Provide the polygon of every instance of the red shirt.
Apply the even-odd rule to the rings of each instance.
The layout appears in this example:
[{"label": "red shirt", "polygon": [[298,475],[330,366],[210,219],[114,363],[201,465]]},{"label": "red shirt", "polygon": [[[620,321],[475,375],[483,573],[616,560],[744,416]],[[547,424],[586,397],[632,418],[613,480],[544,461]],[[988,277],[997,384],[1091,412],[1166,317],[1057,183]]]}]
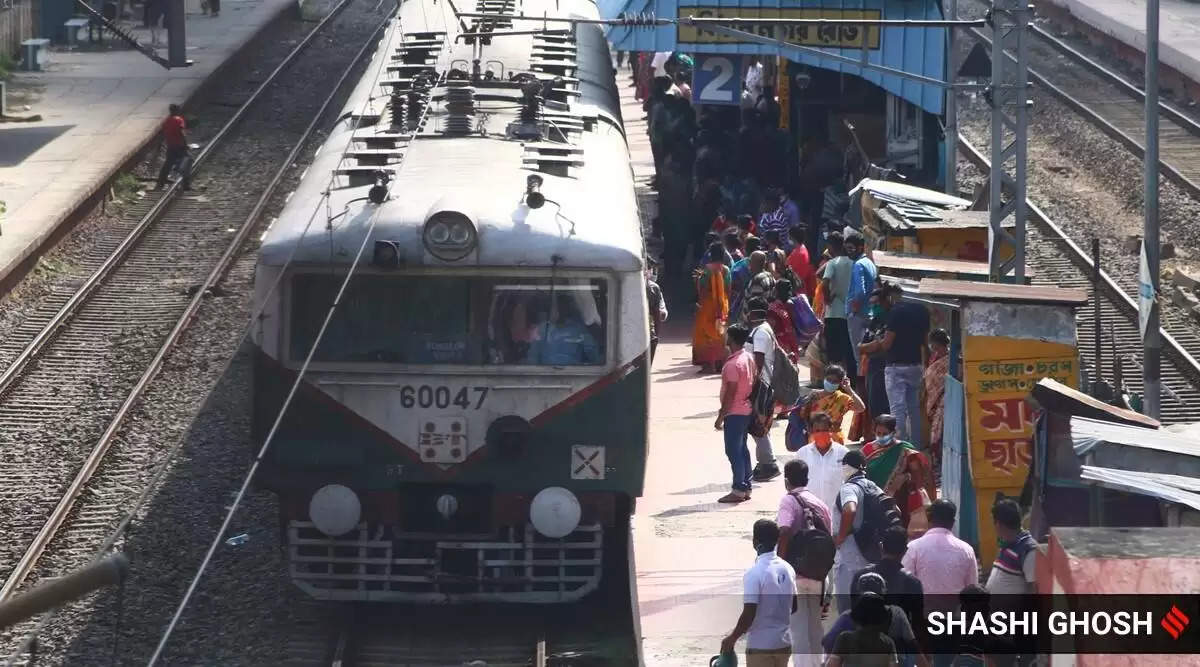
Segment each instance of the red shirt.
[{"label": "red shirt", "polygon": [[802,284],[802,289],[811,301],[813,297],[816,285],[816,273],[811,263],[807,249],[804,244],[798,244],[789,255],[787,261],[788,265]]},{"label": "red shirt", "polygon": [[170,116],[162,123],[162,131],[166,144],[171,147],[183,147],[186,145],[183,131],[187,129],[184,119],[180,116]]}]

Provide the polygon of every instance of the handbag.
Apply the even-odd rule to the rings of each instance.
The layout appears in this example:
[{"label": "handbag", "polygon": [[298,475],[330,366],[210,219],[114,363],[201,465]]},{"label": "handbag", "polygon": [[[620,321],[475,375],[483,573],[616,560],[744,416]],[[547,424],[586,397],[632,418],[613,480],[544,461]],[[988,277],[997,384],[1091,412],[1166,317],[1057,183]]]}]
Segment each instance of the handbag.
[{"label": "handbag", "polygon": [[920,498],[920,506],[916,508],[911,508],[909,512],[909,523],[907,528],[907,532],[909,541],[921,536],[929,529],[929,524],[926,509],[931,505],[931,501],[926,490],[922,488],[917,493]]}]

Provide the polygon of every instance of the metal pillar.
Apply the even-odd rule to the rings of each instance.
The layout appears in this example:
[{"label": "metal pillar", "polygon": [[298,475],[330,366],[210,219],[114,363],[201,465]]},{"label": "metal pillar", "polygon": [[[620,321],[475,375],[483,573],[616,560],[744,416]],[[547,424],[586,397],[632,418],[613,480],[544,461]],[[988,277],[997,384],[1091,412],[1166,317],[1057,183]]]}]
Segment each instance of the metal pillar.
[{"label": "metal pillar", "polygon": [[[1159,0],[1148,0],[1146,18],[1145,85],[1144,215],[1144,251],[1147,270],[1154,296],[1159,293],[1160,273],[1160,245],[1158,195],[1159,167],[1158,97]],[[1162,345],[1160,331],[1158,299],[1151,300],[1149,318],[1143,333],[1143,376],[1146,414],[1156,419],[1160,418],[1161,396],[1160,368]]]},{"label": "metal pillar", "polygon": [[[1025,273],[1026,167],[1028,117],[1027,46],[1025,30],[1031,12],[1024,0],[992,0],[993,34],[991,59],[992,79],[987,98],[992,108],[991,133],[989,261],[990,280],[996,282],[1011,274],[1018,282],[1023,281]],[[1004,241],[1016,248],[1014,257],[1006,262],[1000,253]],[[1011,219],[1015,226],[1011,233],[1004,229],[1005,222]],[[1007,200],[1003,197],[1006,190],[1012,194]]]},{"label": "metal pillar", "polygon": [[185,24],[185,0],[167,0],[167,18],[168,56],[169,66],[173,68],[188,66],[186,51]]},{"label": "metal pillar", "polygon": [[[951,84],[946,90],[945,104],[944,161],[944,191],[951,196],[958,196],[957,179],[957,142],[958,134],[957,111],[957,92],[953,87],[957,72],[957,56],[955,34],[955,28],[952,26],[947,29],[946,81]],[[958,0],[944,0],[943,11],[946,19],[957,20]]]}]

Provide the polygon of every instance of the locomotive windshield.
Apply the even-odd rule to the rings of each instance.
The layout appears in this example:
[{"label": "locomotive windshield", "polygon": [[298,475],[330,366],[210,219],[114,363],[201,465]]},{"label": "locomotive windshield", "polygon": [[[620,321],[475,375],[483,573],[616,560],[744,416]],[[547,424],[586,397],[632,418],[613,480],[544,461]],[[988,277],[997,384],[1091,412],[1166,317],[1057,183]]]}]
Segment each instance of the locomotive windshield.
[{"label": "locomotive windshield", "polygon": [[[601,278],[550,278],[464,277],[392,274],[361,274],[353,278],[315,354],[314,362],[479,365],[602,366],[606,363],[608,296],[608,282]],[[297,362],[305,360],[343,277],[329,274],[298,274],[292,279],[290,343],[290,358]]]}]

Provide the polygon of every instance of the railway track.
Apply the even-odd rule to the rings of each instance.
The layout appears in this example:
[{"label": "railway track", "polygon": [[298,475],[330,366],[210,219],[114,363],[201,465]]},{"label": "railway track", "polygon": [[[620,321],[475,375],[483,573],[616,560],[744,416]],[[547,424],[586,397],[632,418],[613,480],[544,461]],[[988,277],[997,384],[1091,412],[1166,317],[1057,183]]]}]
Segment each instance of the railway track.
[{"label": "railway track", "polygon": [[[1134,278],[1116,278],[1102,272],[1100,305],[1101,313],[1101,377],[1111,382],[1114,376],[1114,359],[1122,359],[1124,385],[1135,392],[1143,391],[1139,358],[1142,343],[1138,326],[1138,307],[1132,295],[1137,294]],[[1029,201],[1026,237],[1027,264],[1035,270],[1034,284],[1092,289],[1094,265],[1090,256],[1033,203]],[[1161,370],[1164,394],[1161,404],[1161,418],[1164,423],[1178,423],[1200,421],[1200,338],[1190,325],[1164,327],[1164,352]],[[1097,368],[1094,299],[1079,309],[1076,316],[1080,355],[1093,377]],[[958,151],[985,174],[990,171],[990,163],[980,151],[960,135]]]},{"label": "railway track", "polygon": [[569,667],[635,665],[637,659],[624,649],[616,649],[612,638],[602,630],[605,626],[596,614],[572,608],[500,609],[424,609],[395,612],[382,610],[372,615],[365,613],[372,607],[365,607],[355,616],[349,616],[340,630],[330,635],[323,664],[335,667],[476,667]]},{"label": "railway track", "polygon": [[[162,442],[125,443],[116,462],[108,454],[130,415],[151,416],[154,407],[138,403],[202,306],[262,222],[259,215],[386,22],[384,15],[365,41],[362,16],[348,17],[344,0],[302,39],[236,110],[196,159],[194,182],[207,182],[206,190],[185,194],[174,184],[156,201],[136,206],[128,213],[125,237],[98,244],[92,274],[71,292],[60,294],[4,343],[2,358],[12,359],[0,374],[0,442],[7,456],[0,472],[1,519],[6,540],[0,551],[0,601],[9,597],[28,581],[78,566],[114,544],[125,525],[124,516],[138,494],[149,462],[162,458]],[[313,94],[314,81],[324,81],[328,94]],[[345,49],[346,43],[362,43],[361,50]]]},{"label": "railway track", "polygon": [[[1029,62],[1038,65],[1030,68],[1029,77],[1034,84],[1067,106],[1141,159],[1144,155],[1144,94],[1138,85],[1038,26],[1029,25]],[[1200,199],[1200,122],[1184,111],[1168,103],[1160,102],[1160,171],[1193,197]],[[990,46],[991,40],[987,33],[976,27],[966,31],[974,39]]]}]

